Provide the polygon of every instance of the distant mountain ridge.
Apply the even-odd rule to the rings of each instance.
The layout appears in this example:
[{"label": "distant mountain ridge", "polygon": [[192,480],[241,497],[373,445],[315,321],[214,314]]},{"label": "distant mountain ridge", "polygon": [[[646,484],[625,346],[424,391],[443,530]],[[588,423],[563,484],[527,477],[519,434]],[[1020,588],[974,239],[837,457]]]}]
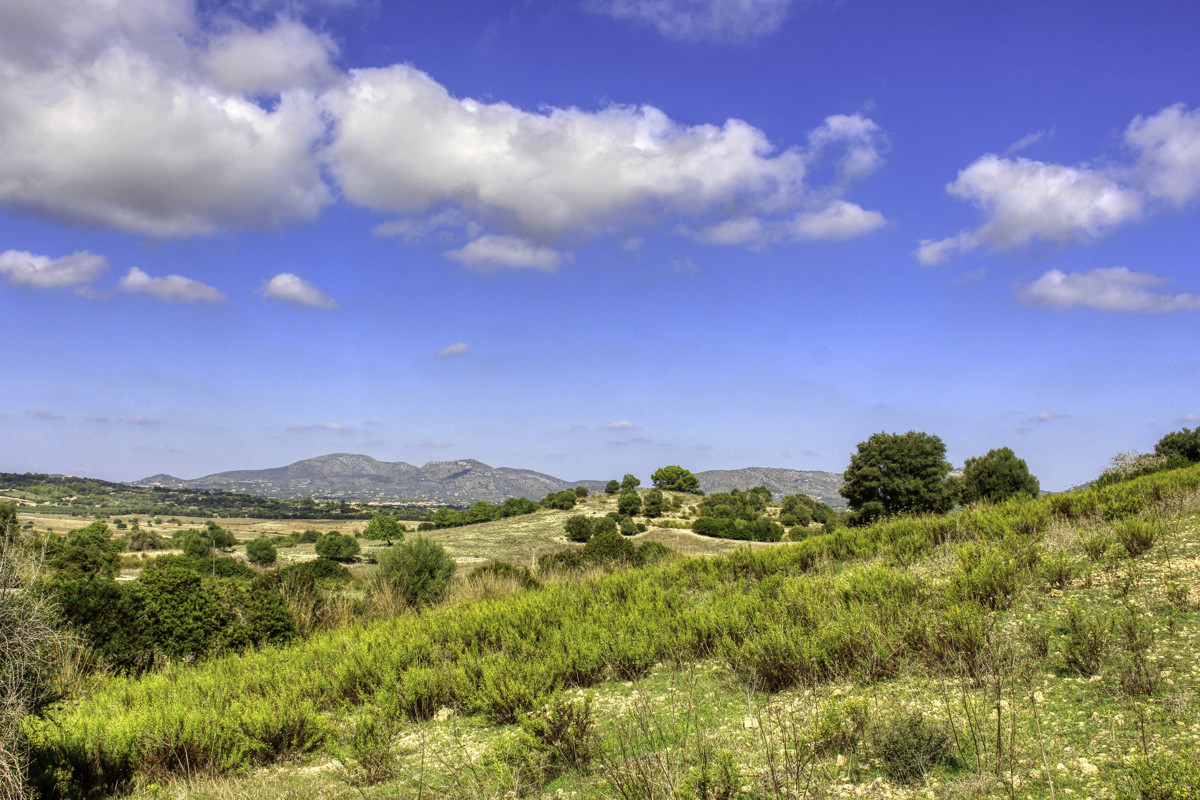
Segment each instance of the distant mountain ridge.
[{"label": "distant mountain ridge", "polygon": [[[472,459],[428,462],[420,467],[403,462],[384,462],[361,454],[337,453],[299,461],[283,467],[222,472],[190,480],[161,473],[132,483],[137,486],[229,491],[286,499],[309,497],[374,502],[430,502],[461,505],[482,501],[498,503],[510,497],[541,498],[551,492],[582,486],[593,492],[602,492],[607,480],[568,481],[531,470],[491,466]],[[765,484],[777,496],[801,492],[843,507],[844,503],[835,491],[841,484],[840,474],[767,468],[753,468],[741,470],[718,470],[696,473],[706,493]]]}]

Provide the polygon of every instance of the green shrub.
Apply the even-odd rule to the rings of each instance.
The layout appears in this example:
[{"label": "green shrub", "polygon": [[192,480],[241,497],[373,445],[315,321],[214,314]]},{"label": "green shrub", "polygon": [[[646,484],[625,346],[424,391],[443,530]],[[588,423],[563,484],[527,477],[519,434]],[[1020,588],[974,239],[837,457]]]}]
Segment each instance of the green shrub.
[{"label": "green shrub", "polygon": [[639,563],[647,565],[652,565],[664,562],[675,556],[675,552],[666,546],[658,542],[646,541],[637,546],[637,559]]},{"label": "green shrub", "polygon": [[400,766],[396,751],[392,743],[398,729],[396,720],[375,710],[367,709],[358,715],[354,720],[347,740],[340,746],[334,748],[334,754],[341,764],[343,777],[354,786],[373,786],[393,778],[398,774]]},{"label": "green shrub", "polygon": [[1079,544],[1090,561],[1095,562],[1103,561],[1114,541],[1112,534],[1106,529],[1097,529],[1089,533],[1081,533],[1079,537]]},{"label": "green shrub", "polygon": [[201,577],[246,580],[254,578],[256,573],[242,561],[231,557],[219,557],[211,554],[206,557],[196,558],[185,555],[169,555],[159,556],[146,562],[143,571],[148,572],[169,567],[185,569],[195,573]]},{"label": "green shrub", "polygon": [[277,550],[271,539],[267,537],[261,537],[247,543],[246,548],[246,558],[250,563],[262,566],[267,566],[275,563],[277,559]]},{"label": "green shrub", "polygon": [[529,713],[521,724],[522,732],[527,735],[536,750],[545,754],[543,780],[552,780],[567,770],[584,768],[598,752],[599,743],[592,711],[591,696],[571,702],[560,695],[555,697],[541,711]]},{"label": "green shrub", "polygon": [[322,535],[319,531],[312,529],[307,529],[299,535],[298,542],[301,543],[315,543]]},{"label": "green shrub", "polygon": [[340,561],[350,561],[360,552],[360,545],[354,537],[348,536],[335,531],[330,531],[319,538],[315,543],[314,548],[317,555],[329,559]]},{"label": "green shrub", "polygon": [[891,779],[902,783],[911,784],[923,780],[931,769],[938,766],[954,766],[955,759],[950,735],[942,725],[915,711],[902,714],[883,722],[873,738],[873,746],[876,754],[882,762],[884,773]]},{"label": "green shrub", "polygon": [[448,589],[456,567],[454,559],[447,553],[442,545],[425,537],[418,536],[388,550],[379,556],[378,564],[371,573],[376,586],[398,593],[410,607],[418,607],[435,602],[443,597]]},{"label": "green shrub", "polygon": [[1116,537],[1130,557],[1136,557],[1148,551],[1162,535],[1162,525],[1158,519],[1138,516],[1125,519],[1115,523],[1113,527]]},{"label": "green shrub", "polygon": [[621,515],[633,516],[641,513],[643,509],[642,499],[635,489],[628,489],[621,492],[618,498],[618,510]]},{"label": "green shrub", "polygon": [[124,549],[131,552],[161,550],[165,547],[162,537],[155,532],[148,530],[140,530],[136,531],[132,531],[124,538]]},{"label": "green shrub", "polygon": [[284,582],[307,579],[320,582],[341,583],[350,581],[352,577],[348,569],[340,563],[324,558],[318,558],[313,560],[291,564],[277,573]]},{"label": "green shrub", "polygon": [[1068,669],[1084,676],[1091,676],[1099,671],[1108,647],[1109,629],[1095,614],[1087,611],[1074,601],[1069,601],[1066,605],[1066,616],[1063,627],[1063,659]]},{"label": "green shrub", "polygon": [[594,534],[583,549],[582,556],[584,560],[600,564],[637,564],[637,551],[633,543],[623,537],[617,532],[609,530]]},{"label": "green shrub", "polygon": [[592,525],[591,518],[582,514],[578,514],[568,517],[564,524],[564,532],[568,540],[581,543],[588,541],[592,535]]}]

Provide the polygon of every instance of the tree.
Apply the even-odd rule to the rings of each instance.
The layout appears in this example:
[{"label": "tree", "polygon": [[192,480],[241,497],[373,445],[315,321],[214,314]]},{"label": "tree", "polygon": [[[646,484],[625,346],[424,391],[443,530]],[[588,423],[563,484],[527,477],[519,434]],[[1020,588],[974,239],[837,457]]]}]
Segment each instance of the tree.
[{"label": "tree", "polygon": [[990,450],[985,456],[967,459],[962,477],[958,484],[960,489],[960,502],[964,505],[979,501],[998,502],[1016,496],[1037,497],[1040,492],[1039,482],[1030,472],[1025,461],[1018,458],[1009,447]]},{"label": "tree", "polygon": [[623,490],[635,489],[641,484],[640,479],[633,475],[626,473],[623,477],[619,487]]},{"label": "tree", "polygon": [[463,516],[464,524],[472,524],[493,521],[499,518],[500,514],[499,508],[495,505],[484,501],[480,501],[467,510]]},{"label": "tree", "polygon": [[583,499],[589,496],[589,491],[586,487],[582,486],[578,486],[573,489],[578,499]]},{"label": "tree", "polygon": [[234,547],[236,543],[235,536],[228,530],[223,528],[213,520],[208,520],[206,527],[206,533],[211,540],[214,547],[222,549],[226,549]]},{"label": "tree", "polygon": [[377,590],[381,588],[398,593],[409,606],[415,607],[435,602],[445,595],[456,568],[456,562],[445,550],[441,544],[421,536],[415,538],[385,552],[379,557],[378,566],[373,570],[372,579]]},{"label": "tree", "polygon": [[656,470],[652,475],[652,480],[655,487],[664,490],[677,491],[695,494],[699,492],[700,487],[698,478],[688,470],[676,465],[669,465]]},{"label": "tree", "polygon": [[610,495],[615,494],[619,491],[621,487],[619,482],[614,479],[609,481],[606,485],[605,489],[605,493]]},{"label": "tree", "polygon": [[853,510],[859,512],[858,521],[864,523],[880,517],[902,514],[944,513],[950,509],[953,500],[945,484],[951,466],[945,459],[945,445],[939,437],[921,432],[910,431],[904,434],[876,433],[859,445],[843,475],[844,483],[839,491]]},{"label": "tree", "polygon": [[345,561],[353,559],[360,552],[360,545],[354,537],[344,535],[337,531],[330,531],[319,538],[313,547],[319,556],[339,561]]},{"label": "tree", "polygon": [[368,523],[364,530],[363,535],[366,540],[381,541],[403,540],[404,536],[404,528],[392,517],[388,515],[375,515]]},{"label": "tree", "polygon": [[666,503],[664,495],[657,489],[653,489],[648,492],[643,501],[643,514],[647,517],[660,517],[664,512]]},{"label": "tree", "polygon": [[627,489],[622,491],[618,498],[618,509],[620,514],[632,516],[642,513],[642,501],[635,489]]},{"label": "tree", "polygon": [[1193,430],[1187,428],[1164,435],[1155,446],[1155,454],[1168,457],[1168,463],[1174,462],[1181,463],[1193,463],[1200,462],[1200,426]]},{"label": "tree", "polygon": [[266,537],[261,537],[247,542],[246,549],[246,554],[247,560],[251,563],[262,566],[270,565],[275,563],[277,559],[277,549],[270,539]]},{"label": "tree", "polygon": [[461,513],[456,509],[449,507],[445,507],[437,509],[433,516],[433,523],[437,529],[460,526],[463,524],[463,518]]}]

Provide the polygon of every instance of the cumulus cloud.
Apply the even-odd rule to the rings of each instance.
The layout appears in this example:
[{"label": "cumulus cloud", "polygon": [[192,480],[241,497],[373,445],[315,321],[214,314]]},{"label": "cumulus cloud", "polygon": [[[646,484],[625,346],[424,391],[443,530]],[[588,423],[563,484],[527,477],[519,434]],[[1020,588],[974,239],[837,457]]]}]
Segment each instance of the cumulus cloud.
[{"label": "cumulus cloud", "polygon": [[502,269],[533,269],[545,272],[555,272],[563,261],[564,255],[558,251],[551,248],[536,245],[522,237],[506,235],[489,234],[477,238],[461,248],[446,252],[445,256],[457,261],[478,272],[492,272]]},{"label": "cumulus cloud", "polygon": [[[456,98],[429,76],[407,65],[353,71],[343,87],[326,94],[326,105],[335,122],[326,158],[346,197],[360,205],[401,215],[402,221],[379,231],[407,236],[426,232],[412,219],[432,216],[442,225],[479,223],[489,246],[516,241],[486,238],[517,235],[540,243],[564,234],[599,234],[635,227],[649,218],[677,219],[700,231],[727,219],[767,216],[777,227],[799,211],[821,213],[846,187],[879,165],[887,144],[882,132],[872,121],[858,115],[829,117],[809,138],[808,147],[777,151],[761,131],[738,119],[720,125],[681,126],[655,107],[610,106],[596,111],[557,107],[530,113],[507,104]],[[814,189],[803,184],[807,170],[817,161],[835,163],[836,185]],[[515,258],[522,265],[548,269],[549,253],[535,259]]]},{"label": "cumulus cloud", "polygon": [[1188,294],[1169,295],[1155,292],[1150,290],[1170,283],[1169,279],[1146,273],[1134,272],[1122,266],[1079,273],[1065,273],[1057,269],[1047,272],[1020,292],[1021,299],[1032,305],[1063,307],[1081,306],[1106,311],[1118,311],[1144,313],[1163,313],[1185,310],[1200,310],[1200,295]]},{"label": "cumulus cloud", "polygon": [[336,301],[323,293],[311,283],[291,273],[282,273],[273,277],[264,287],[262,293],[264,297],[276,299],[296,306],[319,308],[333,308],[337,306]]},{"label": "cumulus cloud", "polygon": [[1125,130],[1124,145],[1137,157],[1132,163],[1072,166],[986,154],[967,167],[946,187],[948,192],[975,205],[985,216],[981,227],[942,240],[922,239],[915,254],[920,264],[931,265],[945,261],[956,253],[983,247],[1002,252],[1043,240],[1060,244],[1095,239],[1166,204],[1181,206],[1200,194],[1200,111],[1177,104],[1148,117],[1136,117]]},{"label": "cumulus cloud", "polygon": [[790,238],[801,240],[842,240],[856,237],[871,232],[885,225],[886,221],[882,214],[874,211],[868,211],[853,203],[838,199],[819,211],[798,213],[790,222],[787,227]]},{"label": "cumulus cloud", "polygon": [[281,18],[270,28],[260,31],[238,23],[230,23],[231,29],[211,39],[201,61],[223,90],[253,95],[266,93],[273,94],[292,89],[326,87],[338,78],[331,61],[338,49],[329,36],[315,32],[296,20]]},{"label": "cumulus cloud", "polygon": [[590,0],[584,6],[593,12],[652,26],[663,36],[669,39],[687,41],[701,41],[744,42],[771,34],[784,23],[792,0]]},{"label": "cumulus cloud", "polygon": [[[240,93],[218,89],[184,42],[201,36],[192,4],[179,0],[136,0],[115,4],[98,0],[31,2],[17,0],[0,11],[0,101],[0,205],[66,222],[102,226],[161,238],[213,233],[225,227],[259,227],[315,218],[331,198],[312,150],[325,132],[315,95],[299,90],[285,91],[268,111]],[[13,38],[28,39],[10,49]]]},{"label": "cumulus cloud", "polygon": [[54,259],[24,251],[9,250],[0,254],[0,273],[7,285],[37,288],[58,288],[86,286],[94,282],[108,270],[108,263],[104,257],[84,251]]},{"label": "cumulus cloud", "polygon": [[438,357],[447,358],[462,355],[468,351],[469,347],[466,343],[460,342],[450,345],[437,351]]},{"label": "cumulus cloud", "polygon": [[121,291],[140,294],[168,302],[182,302],[186,303],[203,302],[219,303],[226,299],[226,295],[216,289],[201,282],[178,275],[171,275],[164,277],[152,277],[137,267],[132,267],[116,288]]}]

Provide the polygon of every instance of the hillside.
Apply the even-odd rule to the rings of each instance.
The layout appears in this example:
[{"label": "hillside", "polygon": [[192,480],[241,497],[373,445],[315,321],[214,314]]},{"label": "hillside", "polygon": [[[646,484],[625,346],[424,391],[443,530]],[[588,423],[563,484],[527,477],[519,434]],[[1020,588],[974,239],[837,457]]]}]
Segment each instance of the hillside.
[{"label": "hillside", "polygon": [[242,492],[276,498],[296,498],[341,499],[374,502],[422,501],[462,505],[479,501],[500,502],[510,497],[542,498],[548,493],[582,485],[593,491],[603,490],[604,481],[569,481],[529,470],[504,467],[496,468],[474,460],[431,462],[419,467],[403,462],[382,462],[365,455],[337,453],[303,460],[279,468],[227,471],[189,480],[166,475],[158,475],[138,481],[134,485]]},{"label": "hillside", "polygon": [[847,508],[846,500],[837,492],[844,482],[841,473],[818,471],[803,471],[779,468],[750,467],[736,470],[709,470],[696,473],[702,489],[707,493],[727,492],[733,489],[745,490],[757,486],[764,486],[771,491],[776,501],[785,495],[806,494],[839,510]]},{"label": "hillside", "polygon": [[1200,611],[1194,594],[1200,572],[1200,466],[1088,491],[965,509],[954,516],[897,518],[870,527],[810,535],[797,544],[737,550],[724,557],[682,559],[657,566],[567,577],[544,574],[541,586],[468,579],[446,604],[318,632],[293,645],[178,667],[138,679],[112,678],[89,685],[30,729],[39,752],[55,754],[53,779],[96,791],[141,797],[389,797],[770,798],[799,797],[990,798],[1192,798],[1200,777]]}]

